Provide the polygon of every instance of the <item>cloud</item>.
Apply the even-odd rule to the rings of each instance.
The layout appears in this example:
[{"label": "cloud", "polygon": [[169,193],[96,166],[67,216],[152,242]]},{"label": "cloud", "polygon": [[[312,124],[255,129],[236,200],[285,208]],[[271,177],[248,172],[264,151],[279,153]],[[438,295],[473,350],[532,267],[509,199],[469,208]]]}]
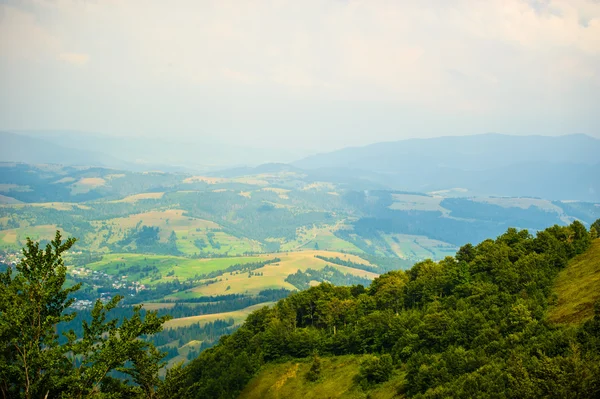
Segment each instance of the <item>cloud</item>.
[{"label": "cloud", "polygon": [[4,57],[15,60],[15,59],[38,60],[48,56],[60,48],[60,40],[49,30],[40,25],[34,14],[10,5],[0,4],[0,57]]},{"label": "cloud", "polygon": [[[80,107],[78,126],[121,131],[171,131],[171,121],[177,120],[177,130],[201,131],[235,135],[242,131],[277,138],[282,125],[297,127],[300,132],[312,131],[317,139],[324,137],[312,124],[334,131],[359,131],[367,126],[373,140],[412,134],[474,133],[493,130],[509,133],[579,132],[599,135],[600,121],[593,105],[600,101],[600,2],[588,0],[423,0],[418,2],[386,0],[252,0],[181,0],[176,7],[163,1],[6,0],[9,5],[0,5],[0,57],[22,60],[11,72],[14,81],[34,81],[33,76],[42,76],[50,94],[56,92],[55,81],[65,97],[51,100],[59,109],[51,115],[66,124],[73,123],[73,112],[60,118],[60,110]],[[44,109],[43,95],[15,87],[21,96],[34,98]],[[23,107],[34,107],[34,102],[23,100]],[[72,65],[87,66],[73,73]]]},{"label": "cloud", "polygon": [[58,59],[67,63],[77,66],[82,66],[88,63],[88,62],[90,58],[88,54],[78,53],[70,53],[66,52],[68,53],[62,53],[58,55]]}]

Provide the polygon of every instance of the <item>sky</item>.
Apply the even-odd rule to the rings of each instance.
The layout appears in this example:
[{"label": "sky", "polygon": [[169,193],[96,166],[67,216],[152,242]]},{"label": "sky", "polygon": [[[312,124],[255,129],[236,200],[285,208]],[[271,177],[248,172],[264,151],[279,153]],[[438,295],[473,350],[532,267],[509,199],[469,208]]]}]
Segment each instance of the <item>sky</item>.
[{"label": "sky", "polygon": [[263,148],[291,148],[323,151],[349,146],[409,138],[488,133],[557,135],[581,133],[600,138],[600,0],[419,0],[257,0],[129,1],[107,0],[0,0],[0,130],[69,130],[117,136],[234,144]]}]

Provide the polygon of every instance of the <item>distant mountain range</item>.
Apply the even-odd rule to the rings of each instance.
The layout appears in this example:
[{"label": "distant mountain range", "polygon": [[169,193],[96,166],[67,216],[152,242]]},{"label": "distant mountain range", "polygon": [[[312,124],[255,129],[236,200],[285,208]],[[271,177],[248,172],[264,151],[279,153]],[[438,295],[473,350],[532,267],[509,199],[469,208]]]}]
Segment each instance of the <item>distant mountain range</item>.
[{"label": "distant mountain range", "polygon": [[340,176],[351,176],[382,184],[391,189],[428,192],[461,188],[461,195],[535,196],[551,199],[573,199],[591,201],[600,201],[600,140],[584,135],[572,135],[555,137],[541,136],[514,136],[494,134],[471,136],[444,137],[428,139],[414,139],[349,148],[308,157],[292,163],[297,168]]},{"label": "distant mountain range", "polygon": [[187,144],[165,139],[140,139],[97,136],[75,132],[34,132],[18,133],[0,132],[0,161],[97,166],[137,171],[160,170],[168,172],[207,173],[216,176],[229,177],[286,171],[303,172],[309,180],[335,182],[356,189],[386,189],[419,192],[443,191],[450,197],[454,191],[459,196],[526,196],[557,200],[600,201],[600,140],[581,134],[554,137],[542,136],[517,136],[490,134],[395,141],[341,149],[336,151],[309,156],[287,164],[297,157],[298,151],[280,152],[214,144]]},{"label": "distant mountain range", "polygon": [[213,171],[221,169],[250,165],[254,166],[269,162],[288,162],[311,153],[299,149],[277,150],[221,144],[217,142],[199,139],[188,139],[172,137],[167,134],[161,138],[118,137],[73,131],[34,131],[0,132],[0,162],[57,163],[69,165],[101,166],[133,171],[156,170],[171,172],[188,172],[192,173]]}]

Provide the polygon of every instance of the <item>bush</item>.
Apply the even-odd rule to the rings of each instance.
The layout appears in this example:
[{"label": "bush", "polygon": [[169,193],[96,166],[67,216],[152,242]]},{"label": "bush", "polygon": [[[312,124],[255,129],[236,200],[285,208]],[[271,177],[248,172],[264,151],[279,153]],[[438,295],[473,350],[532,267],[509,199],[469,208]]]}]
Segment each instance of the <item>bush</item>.
[{"label": "bush", "polygon": [[389,354],[385,354],[380,357],[370,356],[361,363],[359,373],[357,376],[357,380],[360,385],[367,388],[370,385],[381,383],[387,381],[391,377],[393,370],[393,364],[391,356]]},{"label": "bush", "polygon": [[306,375],[306,379],[313,382],[318,380],[320,378],[321,372],[321,361],[318,355],[314,353],[313,357],[313,361],[311,367],[307,373]]}]

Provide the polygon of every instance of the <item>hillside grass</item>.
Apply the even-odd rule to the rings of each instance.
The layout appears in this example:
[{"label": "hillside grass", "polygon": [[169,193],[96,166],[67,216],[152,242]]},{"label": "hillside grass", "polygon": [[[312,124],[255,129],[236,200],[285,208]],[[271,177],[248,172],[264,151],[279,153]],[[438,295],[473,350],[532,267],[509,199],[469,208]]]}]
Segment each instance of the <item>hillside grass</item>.
[{"label": "hillside grass", "polygon": [[593,317],[594,311],[594,303],[600,299],[600,239],[595,239],[589,250],[571,260],[567,268],[561,271],[556,280],[554,290],[558,298],[556,304],[552,306],[549,312],[549,320],[555,323],[564,323],[573,324],[580,323]]},{"label": "hillside grass", "polygon": [[366,392],[355,383],[354,376],[358,374],[361,362],[365,356],[357,355],[344,355],[346,356],[321,357],[321,377],[315,382],[309,382],[305,377],[312,364],[312,358],[297,360],[283,363],[266,365],[249,383],[239,397],[241,399],[319,399],[323,398],[358,399],[376,399],[399,398],[404,397],[398,393],[401,389],[403,381],[403,374],[396,374],[388,381],[382,384],[374,386]]}]

